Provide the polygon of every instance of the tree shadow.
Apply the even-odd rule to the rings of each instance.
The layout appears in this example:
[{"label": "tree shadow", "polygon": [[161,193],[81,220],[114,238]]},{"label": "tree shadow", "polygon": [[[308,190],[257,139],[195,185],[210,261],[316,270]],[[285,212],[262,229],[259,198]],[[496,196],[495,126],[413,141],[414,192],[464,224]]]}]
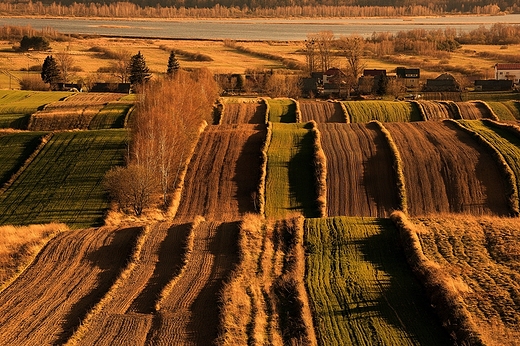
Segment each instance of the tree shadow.
[{"label": "tree shadow", "polygon": [[90,253],[83,261],[90,262],[90,266],[97,267],[102,271],[98,274],[97,281],[97,285],[91,289],[88,293],[80,299],[71,307],[70,312],[65,316],[61,326],[63,331],[58,335],[54,344],[64,344],[81,324],[90,309],[98,303],[102,299],[112,286],[127,263],[132,254],[136,240],[142,230],[139,226],[116,231],[113,236],[111,242]]}]

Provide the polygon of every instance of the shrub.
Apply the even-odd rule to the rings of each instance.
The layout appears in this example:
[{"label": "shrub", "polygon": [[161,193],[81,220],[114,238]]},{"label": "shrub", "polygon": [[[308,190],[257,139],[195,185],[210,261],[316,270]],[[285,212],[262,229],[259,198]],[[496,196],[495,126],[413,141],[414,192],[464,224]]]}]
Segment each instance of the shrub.
[{"label": "shrub", "polygon": [[28,75],[28,76],[22,78],[19,83],[20,85],[20,89],[22,90],[43,91],[48,91],[49,89],[49,85],[48,85],[42,81],[42,79],[38,76],[32,76]]}]

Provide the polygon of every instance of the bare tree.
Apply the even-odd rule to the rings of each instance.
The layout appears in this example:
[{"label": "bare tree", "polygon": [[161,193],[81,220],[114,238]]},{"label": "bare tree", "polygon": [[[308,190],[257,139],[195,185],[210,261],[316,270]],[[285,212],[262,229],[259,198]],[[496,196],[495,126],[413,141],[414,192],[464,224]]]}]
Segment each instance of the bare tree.
[{"label": "bare tree", "polygon": [[317,48],[321,70],[324,72],[326,71],[334,65],[334,56],[333,51],[335,39],[334,35],[332,31],[322,31],[315,34],[309,34],[307,40],[309,41],[313,41]]},{"label": "bare tree", "polygon": [[307,69],[309,74],[313,74],[312,73],[317,71],[319,63],[318,49],[318,45],[313,35],[308,35],[306,40],[305,43],[305,54]]},{"label": "bare tree", "polygon": [[347,92],[350,93],[350,89],[356,88],[357,82],[359,77],[362,73],[365,66],[363,59],[365,47],[365,41],[363,37],[358,35],[350,35],[352,36],[341,37],[338,42],[338,46],[346,58],[347,62],[346,75],[345,81],[347,86]]},{"label": "bare tree", "polygon": [[59,68],[61,72],[61,75],[63,82],[69,82],[70,73],[72,70],[74,62],[74,58],[73,57],[70,53],[66,52],[58,52],[56,55],[56,60]]},{"label": "bare tree", "polygon": [[115,62],[112,63],[111,69],[114,76],[118,78],[121,83],[125,83],[128,82],[129,75],[128,70],[129,72],[129,67],[130,61],[132,54],[128,51],[124,49],[120,49],[115,52]]}]

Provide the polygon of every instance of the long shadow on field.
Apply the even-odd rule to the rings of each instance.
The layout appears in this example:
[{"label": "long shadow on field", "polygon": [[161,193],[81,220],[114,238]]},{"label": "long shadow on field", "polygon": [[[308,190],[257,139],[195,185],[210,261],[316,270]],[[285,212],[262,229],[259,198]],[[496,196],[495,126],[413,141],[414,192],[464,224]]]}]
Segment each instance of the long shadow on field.
[{"label": "long shadow on field", "polygon": [[120,230],[113,233],[113,237],[110,243],[89,254],[84,260],[88,261],[92,267],[97,267],[103,270],[97,277],[98,285],[92,289],[89,293],[79,300],[73,306],[61,325],[63,332],[58,337],[54,344],[63,344],[72,336],[73,332],[77,329],[88,312],[93,306],[99,302],[111,287],[128,261],[132,253],[135,242],[142,229],[139,227],[133,227]]},{"label": "long shadow on field", "polygon": [[186,240],[190,230],[191,222],[185,224],[172,226],[168,231],[167,235],[161,244],[157,263],[155,269],[146,286],[130,305],[129,311],[146,314],[155,312],[155,305],[156,301],[164,287],[177,275],[182,267],[182,261],[185,251]]},{"label": "long shadow on field", "polygon": [[203,289],[202,289],[190,308],[191,312],[191,317],[188,326],[188,335],[192,336],[191,344],[202,346],[211,345],[218,335],[219,308],[218,307],[219,295],[221,291],[225,280],[230,274],[235,265],[238,261],[238,247],[237,243],[239,227],[240,222],[232,222],[228,223],[222,223],[217,230],[217,234],[212,240],[208,248],[215,257],[209,280]]},{"label": "long shadow on field", "polygon": [[256,108],[253,117],[249,120],[248,124],[265,124],[266,120],[266,111],[267,107],[264,103],[256,104]]},{"label": "long shadow on field", "polygon": [[25,161],[37,148],[41,141],[41,136],[39,136],[34,138],[28,142],[16,163],[11,170],[7,171],[4,176],[0,176],[0,188],[10,179],[12,175],[16,173],[23,165]]},{"label": "long shadow on field", "polygon": [[261,172],[262,159],[261,150],[266,137],[266,125],[259,125],[255,128],[259,131],[250,136],[242,148],[239,156],[237,160],[233,180],[237,187],[237,193],[234,197],[237,201],[240,214],[251,212],[258,212],[258,203],[257,198]]},{"label": "long shadow on field", "polygon": [[375,202],[377,210],[371,212],[371,216],[384,217],[388,217],[391,212],[399,208],[397,182],[396,172],[393,168],[392,155],[389,145],[375,123],[370,123],[366,125],[368,129],[377,133],[374,143],[376,147],[376,153],[363,164],[363,183],[369,196]]},{"label": "long shadow on field", "polygon": [[307,132],[299,143],[295,145],[297,152],[291,159],[288,164],[289,170],[289,189],[291,197],[296,200],[297,204],[294,208],[303,210],[303,217],[320,217],[317,205],[317,188],[316,183],[317,179],[314,164],[314,136],[311,132]]},{"label": "long shadow on field", "polygon": [[391,325],[406,332],[418,345],[448,345],[452,344],[447,333],[441,326],[440,322],[432,310],[425,293],[420,283],[413,275],[411,269],[408,265],[403,250],[400,245],[398,231],[389,219],[378,219],[374,221],[380,228],[380,233],[364,238],[357,243],[366,261],[371,262],[376,269],[374,280],[382,295],[368,307],[351,310],[353,314],[365,315],[375,313],[380,315]]}]

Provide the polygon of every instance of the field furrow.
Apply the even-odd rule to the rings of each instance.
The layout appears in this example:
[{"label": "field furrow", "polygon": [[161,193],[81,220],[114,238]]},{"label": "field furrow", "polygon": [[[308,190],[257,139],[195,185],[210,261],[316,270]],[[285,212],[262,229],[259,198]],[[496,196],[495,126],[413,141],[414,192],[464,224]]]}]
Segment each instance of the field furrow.
[{"label": "field furrow", "polygon": [[344,113],[340,103],[338,102],[305,102],[301,101],[303,102],[299,102],[301,114],[301,122],[308,122],[312,120],[318,123],[346,123],[346,116]]},{"label": "field furrow", "polygon": [[454,112],[453,103],[444,102],[426,101],[418,101],[417,104],[421,110],[427,120],[436,120],[451,119],[455,119],[459,116]]},{"label": "field furrow", "polygon": [[114,345],[125,339],[132,340],[143,340],[143,345],[152,323],[156,303],[163,289],[174,276],[178,274],[182,265],[183,249],[190,226],[190,224],[178,224],[170,226],[164,223],[150,225],[151,228],[142,246],[139,259],[131,273],[111,294],[110,300],[93,319],[83,337],[78,344],[83,345]]},{"label": "field furrow", "polygon": [[155,317],[148,342],[152,345],[209,345],[217,338],[218,320],[218,305],[219,293],[223,285],[224,279],[228,276],[237,260],[236,242],[238,229],[238,224],[233,223],[204,222],[195,228],[194,235],[193,249],[184,272],[178,279],[170,293],[162,299],[160,309]]},{"label": "field furrow", "polygon": [[424,215],[432,213],[447,212],[506,215],[509,213],[507,197],[508,186],[500,171],[497,163],[492,156],[479,146],[475,140],[452,124],[444,122],[422,122],[413,124],[399,123],[384,124],[391,134],[396,144],[402,158],[408,204],[408,210],[411,215]]},{"label": "field furrow", "polygon": [[99,301],[110,288],[112,284],[128,260],[137,237],[141,233],[141,228],[113,229],[101,228],[66,232],[59,235],[47,245],[24,273],[0,294],[0,340],[7,345],[28,345],[63,344],[79,325],[89,309]]},{"label": "field furrow", "polygon": [[305,223],[305,236],[306,246],[309,253],[307,257],[306,284],[314,317],[315,327],[319,345],[447,345],[451,344],[447,334],[442,329],[432,310],[419,282],[415,278],[405,259],[399,244],[398,231],[388,219],[335,217],[337,218],[307,219]]},{"label": "field furrow", "polygon": [[457,104],[459,108],[460,112],[461,118],[467,120],[475,120],[485,118],[493,118],[492,114],[487,107],[480,102],[458,102]]},{"label": "field furrow", "polygon": [[225,103],[224,111],[222,115],[221,124],[265,124],[266,118],[266,107],[265,103],[261,102],[257,102],[253,103],[248,102],[246,103]]},{"label": "field furrow", "polygon": [[266,137],[266,125],[220,125],[218,126],[210,126],[202,133],[188,168],[183,189],[183,194],[177,214],[177,219],[191,219],[196,215],[200,215],[212,220],[230,221],[238,219],[242,213],[257,211],[256,198],[256,193],[260,179],[261,149]]},{"label": "field furrow", "polygon": [[319,129],[321,133],[321,141],[324,152],[327,158],[327,216],[372,216],[385,217],[398,207],[398,199],[396,179],[389,146],[375,124],[370,123],[366,124],[320,124]]}]

